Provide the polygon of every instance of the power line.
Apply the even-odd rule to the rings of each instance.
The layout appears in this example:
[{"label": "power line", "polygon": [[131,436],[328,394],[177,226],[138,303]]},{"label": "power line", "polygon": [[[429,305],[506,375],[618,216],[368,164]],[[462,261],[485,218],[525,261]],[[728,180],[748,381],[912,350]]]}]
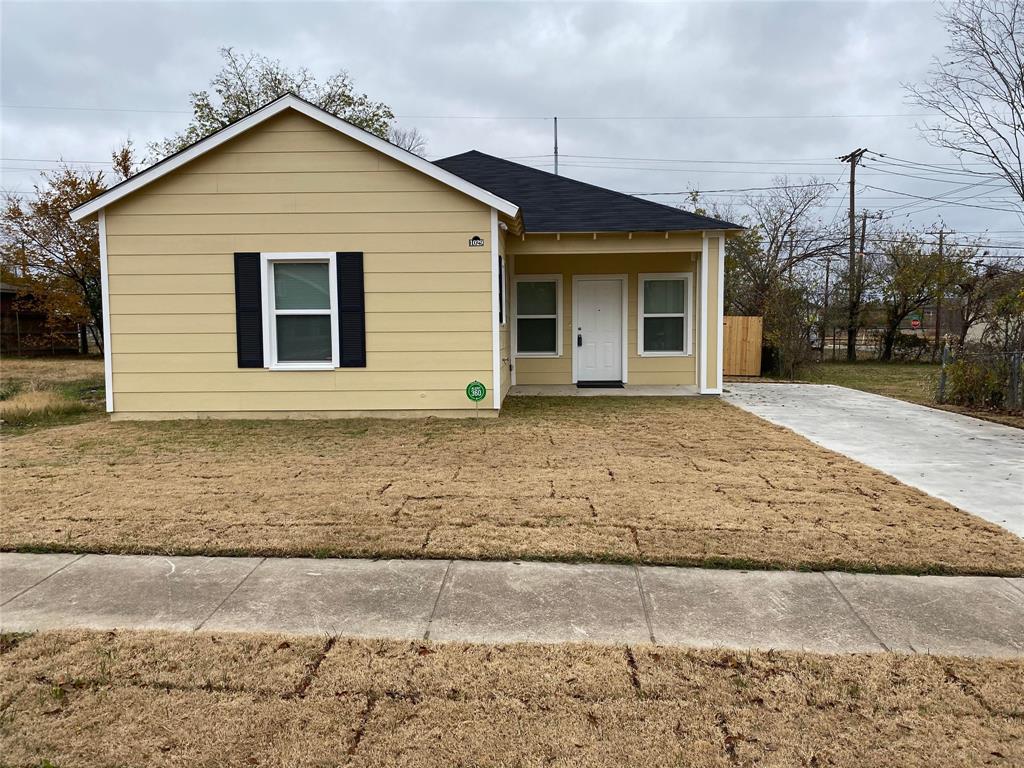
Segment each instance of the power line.
[{"label": "power line", "polygon": [[[593,160],[625,161],[638,162],[660,162],[706,164],[761,165],[773,165],[788,164],[806,166],[825,167],[834,168],[835,162],[827,162],[830,158],[817,158],[789,159],[766,161],[768,160],[700,159],[662,158],[653,158],[613,156],[574,155],[561,153],[560,158],[569,158]],[[552,155],[535,155],[533,156],[522,156],[518,159],[550,157]],[[816,160],[821,160],[824,162],[812,162]]]},{"label": "power line", "polygon": [[[821,114],[747,114],[659,116],[655,115],[579,115],[559,117],[568,120],[662,120],[679,121],[728,119],[733,120],[748,119],[752,120],[799,119],[870,119],[940,117],[941,115],[926,113],[890,113],[856,114],[825,113]],[[2,104],[1,109],[143,113],[166,114],[192,114],[191,110],[178,110],[143,108],[107,107],[91,107],[71,105]],[[551,120],[551,115],[424,115],[400,114],[395,119],[493,120]]]},{"label": "power line", "polygon": [[134,113],[177,114],[192,114],[192,111],[182,110],[152,109],[134,108],[96,107],[68,106],[40,105],[15,105],[1,104],[0,109],[42,110],[65,111],[119,112]]},{"label": "power line", "polygon": [[[777,168],[773,170],[743,170],[727,168],[673,168],[642,166],[614,165],[610,164],[570,163],[562,161],[560,167],[567,167],[642,172],[688,173],[693,174],[729,174],[783,176],[805,176],[818,174],[784,168]],[[861,173],[860,176],[872,176],[887,177],[894,174],[877,168],[874,172]],[[540,169],[551,167],[553,163],[524,163],[529,167]],[[934,180],[943,183],[959,183],[959,180],[952,181]]]},{"label": "power line", "polygon": [[[710,120],[729,120],[820,119],[907,118],[938,117],[942,115],[927,113],[888,113],[884,114],[809,114],[783,115],[756,114],[659,116],[653,115],[590,115],[558,116],[562,120],[633,120],[644,121],[648,120],[687,121]],[[396,118],[409,119],[519,120],[549,120],[553,118],[549,115],[491,116],[486,115],[396,115]]]},{"label": "power line", "polygon": [[32,158],[0,157],[0,161],[21,162],[65,163],[80,164],[93,164],[112,165],[111,161],[83,160],[73,160],[61,158],[56,159]]},{"label": "power line", "polygon": [[[963,177],[947,179],[937,178],[934,176],[925,176],[914,174],[910,174],[885,168],[873,162],[865,162],[864,167],[872,168],[880,173],[946,184],[958,184],[963,183],[964,179]],[[1009,189],[1009,185],[1005,185],[1001,178],[994,174],[972,174],[975,178],[978,176],[991,176],[991,180],[983,183],[992,184],[1001,184]]]},{"label": "power line", "polygon": [[985,167],[989,167],[989,163],[952,163],[948,164],[934,163],[928,163],[900,158],[882,153],[871,152],[876,155],[875,160],[881,160],[890,164],[900,166],[915,166],[922,169],[933,169],[940,170],[951,173],[972,174],[977,174],[978,172],[967,170],[967,166]]},{"label": "power line", "polygon": [[943,200],[940,198],[915,195],[909,193],[868,185],[864,185],[866,189],[871,189],[877,191],[888,192],[908,197],[931,202],[937,202],[966,207],[976,208],[1017,214],[1021,212],[1019,211],[1010,209],[998,208],[987,206],[974,205],[952,201]]},{"label": "power line", "polygon": [[755,187],[737,188],[714,190],[692,190],[676,192],[636,192],[626,193],[635,196],[673,196],[699,194],[705,194],[727,192],[742,192],[776,190],[790,188],[821,187],[832,187],[836,186],[828,182],[821,183],[797,184],[782,186],[771,186]]}]

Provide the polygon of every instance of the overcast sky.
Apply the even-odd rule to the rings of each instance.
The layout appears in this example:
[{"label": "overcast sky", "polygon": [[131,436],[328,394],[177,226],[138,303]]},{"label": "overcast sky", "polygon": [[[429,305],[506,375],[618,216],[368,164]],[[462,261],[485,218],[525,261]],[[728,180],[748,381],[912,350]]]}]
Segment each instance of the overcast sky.
[{"label": "overcast sky", "polygon": [[[921,109],[907,104],[900,82],[920,80],[947,40],[933,3],[716,3],[712,4],[300,3],[17,3],[2,3],[2,124],[3,188],[29,190],[35,170],[53,160],[104,161],[115,144],[129,136],[140,146],[176,132],[188,122],[188,92],[204,87],[219,67],[218,46],[251,49],[325,76],[345,68],[361,91],[392,106],[402,125],[418,127],[428,139],[428,156],[433,159],[474,148],[551,169],[552,115],[558,115],[562,174],[630,193],[723,190],[768,186],[779,173],[844,181],[847,168],[833,158],[859,146],[913,161],[948,164],[955,158],[924,143],[914,127]],[[1022,222],[1015,214],[926,202],[861,186],[860,202],[873,210],[916,203],[897,212],[922,227],[939,221],[969,233],[990,229],[990,238],[1020,243]],[[928,197],[949,193],[973,180],[940,172],[908,171],[925,181],[865,166],[858,175],[865,185]],[[1009,191],[979,189],[985,194],[963,202],[1000,208]],[[845,186],[839,187],[824,219],[845,215]],[[682,199],[662,195],[648,198],[675,204]],[[722,192],[713,197],[724,202],[741,193]],[[953,197],[978,195],[979,187]]]}]

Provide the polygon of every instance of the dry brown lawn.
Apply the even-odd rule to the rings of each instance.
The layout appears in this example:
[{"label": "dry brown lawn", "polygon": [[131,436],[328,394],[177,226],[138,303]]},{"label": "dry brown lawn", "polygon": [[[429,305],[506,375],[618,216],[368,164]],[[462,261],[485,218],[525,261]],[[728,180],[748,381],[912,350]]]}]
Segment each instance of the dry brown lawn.
[{"label": "dry brown lawn", "polygon": [[10,766],[416,766],[694,766],[804,766],[850,768],[873,766],[1018,766],[1024,763],[1024,661],[882,654],[845,656],[688,650],[657,647],[443,645],[375,640],[334,640],[257,635],[65,632],[6,638],[0,656],[0,753]]},{"label": "dry brown lawn", "polygon": [[4,505],[0,548],[113,552],[521,559],[525,558],[909,572],[1024,574],[1024,539],[720,401],[700,399],[512,398],[499,420],[90,423],[38,431],[5,440],[0,473]]},{"label": "dry brown lawn", "polygon": [[4,356],[0,363],[0,427],[5,435],[19,434],[36,429],[86,421],[99,418],[103,415],[104,383],[102,357],[50,358],[13,358]]},{"label": "dry brown lawn", "polygon": [[98,356],[42,358],[21,358],[5,356],[0,363],[0,384],[12,381],[22,382],[35,387],[59,386],[75,380],[99,379],[102,383],[104,373],[103,358]]}]

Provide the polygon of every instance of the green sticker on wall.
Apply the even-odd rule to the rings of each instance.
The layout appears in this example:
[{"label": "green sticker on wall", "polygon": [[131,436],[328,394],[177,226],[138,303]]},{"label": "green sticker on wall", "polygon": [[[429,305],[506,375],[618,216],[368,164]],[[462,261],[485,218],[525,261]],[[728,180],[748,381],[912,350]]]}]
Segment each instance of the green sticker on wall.
[{"label": "green sticker on wall", "polygon": [[479,381],[473,381],[466,386],[466,394],[469,399],[474,402],[480,402],[485,398],[487,390],[484,384]]}]

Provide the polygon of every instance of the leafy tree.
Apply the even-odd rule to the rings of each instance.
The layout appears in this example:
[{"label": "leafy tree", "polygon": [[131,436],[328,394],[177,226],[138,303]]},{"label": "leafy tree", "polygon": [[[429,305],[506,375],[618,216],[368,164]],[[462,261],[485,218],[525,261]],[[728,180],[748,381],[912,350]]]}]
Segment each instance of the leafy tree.
[{"label": "leafy tree", "polygon": [[881,259],[879,288],[882,306],[885,312],[885,324],[881,360],[891,361],[901,323],[912,313],[922,309],[935,300],[942,265],[938,253],[924,250],[918,238],[910,233],[900,233],[884,247]]},{"label": "leafy tree", "polygon": [[[35,186],[32,198],[24,201],[17,195],[6,193],[0,215],[0,252],[4,274],[17,276],[19,285],[31,296],[35,307],[47,313],[53,326],[69,321],[90,325],[95,344],[102,350],[103,330],[102,298],[97,223],[96,219],[73,222],[69,216],[72,209],[103,192],[107,187],[105,172],[84,170],[63,164],[53,171],[44,171]],[[134,171],[134,150],[129,141],[112,155],[115,178],[120,181]]]},{"label": "leafy tree", "polygon": [[284,94],[290,92],[351,123],[383,138],[388,138],[395,115],[387,104],[371,100],[367,95],[358,93],[349,74],[342,69],[321,83],[306,67],[291,71],[280,62],[253,52],[241,53],[229,47],[219,49],[224,65],[210,82],[210,88],[192,92],[190,98],[193,116],[187,128],[175,136],[149,146],[150,152],[158,158],[172,154],[229,125]]},{"label": "leafy tree", "polygon": [[1024,65],[1024,0],[957,0],[939,14],[950,35],[946,56],[934,58],[928,79],[921,85],[904,85],[912,101],[942,117],[921,127],[925,138],[934,145],[952,150],[963,159],[977,158],[992,166],[993,173],[978,175],[981,183],[986,177],[1005,180],[1020,199],[1018,210],[1024,215]]}]

